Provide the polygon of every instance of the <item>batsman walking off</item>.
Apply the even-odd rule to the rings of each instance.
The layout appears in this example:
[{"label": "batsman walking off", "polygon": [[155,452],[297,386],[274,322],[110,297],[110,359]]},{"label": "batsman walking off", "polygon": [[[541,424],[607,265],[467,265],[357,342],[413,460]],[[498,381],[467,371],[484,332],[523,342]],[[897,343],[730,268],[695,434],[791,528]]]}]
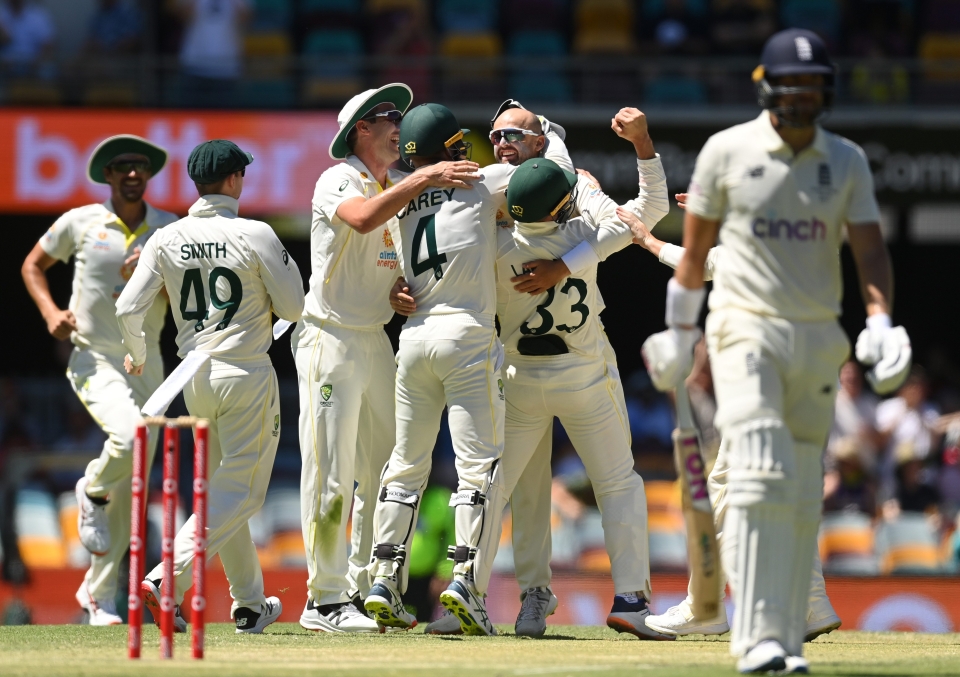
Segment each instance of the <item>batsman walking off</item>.
[{"label": "batsman walking off", "polygon": [[[198,145],[188,159],[188,172],[201,196],[185,217],[148,242],[136,271],[117,302],[116,314],[128,353],[125,365],[128,373],[139,375],[149,361],[143,334],[144,314],[164,287],[173,305],[180,358],[195,350],[211,357],[183,390],[186,405],[191,415],[209,420],[207,559],[220,555],[233,599],[231,612],[238,633],[258,633],[279,617],[282,606],[276,597],[266,598],[256,549],[247,522],[263,505],[279,440],[280,412],[277,379],[267,351],[272,342],[271,313],[292,321],[300,318],[305,297],[299,270],[267,223],[238,218],[245,169],[254,159],[228,140],[214,140]],[[176,631],[187,629],[179,607],[191,582],[196,518],[192,516],[177,534],[174,546]],[[162,565],[149,572],[142,585],[145,603],[158,619]]]},{"label": "batsman walking off", "polygon": [[704,293],[704,263],[719,234],[725,253],[717,258],[706,329],[718,405],[716,424],[729,447],[728,498],[722,557],[736,603],[731,649],[741,673],[807,673],[809,663],[802,657],[815,542],[822,501],[822,453],[832,420],[839,369],[849,352],[849,342],[837,321],[841,294],[840,250],[844,228],[856,263],[868,317],[857,343],[857,359],[871,367],[869,377],[877,392],[889,392],[905,379],[912,355],[905,329],[892,326],[890,316],[893,288],[891,267],[879,226],[879,213],[867,160],[860,147],[819,127],[818,119],[831,106],[836,72],[822,41],[812,32],[792,28],[771,37],[753,76],[764,112],[755,120],[713,135],[700,153],[690,186],[684,228],[685,254],[667,288],[666,330],[647,339],[643,355],[657,387],[673,388],[689,373]]}]

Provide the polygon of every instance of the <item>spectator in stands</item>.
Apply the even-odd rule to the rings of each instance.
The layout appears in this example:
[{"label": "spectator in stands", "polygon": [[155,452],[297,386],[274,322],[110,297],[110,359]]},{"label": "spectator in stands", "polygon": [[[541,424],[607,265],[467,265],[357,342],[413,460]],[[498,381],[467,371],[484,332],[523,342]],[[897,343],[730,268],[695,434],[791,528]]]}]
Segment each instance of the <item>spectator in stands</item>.
[{"label": "spectator in stands", "polygon": [[423,63],[415,64],[403,64],[403,59],[429,56],[433,51],[433,38],[430,31],[430,23],[422,4],[410,4],[403,6],[390,7],[376,14],[370,22],[370,42],[371,50],[375,55],[400,57],[400,63],[385,67],[379,74],[379,82],[403,82],[408,84],[414,93],[414,100],[429,100],[431,96],[431,71],[429,65]]},{"label": "spectator in stands", "polygon": [[136,4],[119,0],[101,0],[98,9],[90,20],[85,48],[85,53],[89,55],[115,55],[136,53],[142,51],[142,40],[144,29],[144,22],[142,14]]},{"label": "spectator in stands", "polygon": [[188,104],[210,107],[222,107],[230,104],[237,82],[241,76],[242,66],[244,27],[252,16],[251,0],[173,0],[174,10],[186,25],[180,50],[180,61],[184,79],[183,88]]},{"label": "spectator in stands", "polygon": [[843,511],[857,511],[873,516],[876,509],[876,483],[862,462],[861,449],[856,438],[849,436],[840,439],[834,446],[832,455],[833,459],[832,467],[826,471],[824,479],[824,512]]},{"label": "spectator in stands", "polygon": [[0,63],[8,73],[19,76],[31,76],[50,77],[53,72],[52,58],[54,49],[55,29],[51,16],[44,7],[25,0],[5,0],[0,6]]},{"label": "spectator in stands", "polygon": [[858,363],[851,360],[844,364],[840,372],[840,387],[835,403],[835,418],[828,442],[825,463],[827,471],[832,471],[839,445],[852,446],[856,451],[864,468],[869,471],[874,469],[880,436],[875,427],[876,413],[879,400],[874,394],[865,388],[862,370]]},{"label": "spectator in stands", "polygon": [[711,27],[713,41],[717,51],[729,54],[748,55],[754,57],[760,53],[766,40],[778,28],[773,0],[713,0]]},{"label": "spectator in stands", "polygon": [[939,416],[935,407],[927,401],[929,384],[925,370],[920,365],[915,365],[903,386],[899,390],[897,396],[881,403],[877,409],[876,422],[882,449],[880,461],[881,498],[888,499],[897,496],[896,474],[898,466],[904,463],[906,454],[912,454],[914,458],[922,462],[926,460],[934,447],[935,435],[932,428]]},{"label": "spectator in stands", "polygon": [[894,505],[884,507],[884,513],[887,517],[898,512],[910,512],[936,514],[940,498],[939,491],[931,483],[930,473],[926,472],[923,459],[918,457],[912,446],[912,442],[907,441],[900,444],[896,452],[897,466],[896,471],[897,487],[895,497],[887,502]]},{"label": "spectator in stands", "polygon": [[704,54],[709,48],[706,5],[705,0],[661,0],[645,3],[640,20],[640,33],[646,45],[653,45],[658,53],[667,54]]}]

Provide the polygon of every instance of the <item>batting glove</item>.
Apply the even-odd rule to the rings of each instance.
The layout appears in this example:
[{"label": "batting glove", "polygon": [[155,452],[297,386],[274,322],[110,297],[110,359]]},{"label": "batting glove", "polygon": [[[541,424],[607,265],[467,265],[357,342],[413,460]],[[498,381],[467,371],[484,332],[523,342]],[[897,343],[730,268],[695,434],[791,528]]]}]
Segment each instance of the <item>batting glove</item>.
[{"label": "batting glove", "polygon": [[862,331],[857,340],[855,352],[857,360],[869,368],[866,373],[866,377],[872,388],[879,394],[889,393],[897,389],[905,380],[910,370],[912,359],[912,349],[908,335],[902,326],[892,327],[890,317],[885,314],[868,316],[867,328]]},{"label": "batting glove", "polygon": [[682,383],[691,372],[693,364],[693,348],[703,335],[699,328],[687,329],[670,328],[662,332],[651,335],[643,344],[641,351],[648,373],[654,386],[661,391],[672,390]]}]

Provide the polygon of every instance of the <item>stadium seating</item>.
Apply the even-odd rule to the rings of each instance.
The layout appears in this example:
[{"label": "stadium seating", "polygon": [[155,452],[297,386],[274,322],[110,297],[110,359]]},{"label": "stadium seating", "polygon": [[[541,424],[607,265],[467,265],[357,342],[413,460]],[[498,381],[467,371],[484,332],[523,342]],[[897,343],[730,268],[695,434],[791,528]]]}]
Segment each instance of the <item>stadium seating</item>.
[{"label": "stadium seating", "polygon": [[444,64],[442,79],[443,95],[451,99],[462,98],[469,98],[494,101],[504,97],[495,62],[490,59],[498,56],[503,52],[500,37],[494,33],[453,33],[442,37],[439,52],[450,60]]},{"label": "stadium seating", "polygon": [[643,101],[648,104],[668,104],[672,105],[683,104],[699,105],[707,102],[707,89],[699,79],[677,75],[662,75],[645,84]]},{"label": "stadium seating", "polygon": [[575,12],[574,52],[581,54],[628,54],[634,49],[633,27],[634,23],[634,15],[633,4],[628,0],[579,0]]},{"label": "stadium seating", "polygon": [[437,0],[436,5],[436,15],[438,27],[442,33],[480,33],[493,32],[497,28],[498,10],[498,3],[490,0]]},{"label": "stadium seating", "polygon": [[67,555],[60,527],[60,520],[56,504],[52,496],[46,491],[40,489],[22,488],[17,491],[15,523],[18,536],[18,544],[24,564],[29,568],[57,568],[67,566]]},{"label": "stadium seating", "polygon": [[302,93],[305,103],[312,105],[345,101],[362,89],[361,72],[361,57],[363,53],[363,42],[358,32],[351,30],[320,30],[311,32],[304,42],[303,55],[308,58],[307,72]]},{"label": "stadium seating", "polygon": [[878,565],[874,550],[874,532],[870,517],[862,513],[852,512],[832,512],[823,515],[819,535],[819,551],[824,571],[831,573],[858,575],[875,575],[878,571]]},{"label": "stadium seating", "polygon": [[645,482],[645,491],[647,498],[650,563],[653,570],[685,571],[687,567],[687,557],[685,525],[681,504],[680,488],[678,482],[658,481]]},{"label": "stadium seating", "polygon": [[781,26],[803,28],[816,32],[831,46],[835,46],[839,42],[840,34],[842,5],[834,0],[783,0],[780,7]]},{"label": "stadium seating", "polygon": [[567,50],[563,36],[557,31],[520,31],[511,36],[508,46],[508,54],[513,57],[522,57],[531,61],[531,65],[523,65],[511,70],[508,95],[524,101],[545,102],[569,102],[572,97],[571,87],[568,79],[560,68],[549,63],[552,58],[565,56]]},{"label": "stadium seating", "polygon": [[877,527],[876,538],[877,551],[880,558],[880,569],[883,574],[922,574],[937,573],[943,570],[941,560],[938,535],[925,514],[904,512],[896,520],[883,522]]},{"label": "stadium seating", "polygon": [[59,522],[66,559],[66,566],[77,568],[85,568],[89,566],[90,560],[90,554],[79,540],[78,517],[79,509],[74,491],[68,491],[61,494],[57,499]]},{"label": "stadium seating", "polygon": [[293,0],[253,0],[253,15],[252,26],[253,30],[283,29],[290,26],[293,13]]}]

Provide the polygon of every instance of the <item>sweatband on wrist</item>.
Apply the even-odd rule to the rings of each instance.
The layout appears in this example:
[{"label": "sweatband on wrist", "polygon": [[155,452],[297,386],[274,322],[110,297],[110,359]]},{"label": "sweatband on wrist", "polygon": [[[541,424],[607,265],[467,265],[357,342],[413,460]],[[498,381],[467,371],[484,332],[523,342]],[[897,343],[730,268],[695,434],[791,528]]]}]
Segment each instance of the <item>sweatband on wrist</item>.
[{"label": "sweatband on wrist", "polygon": [[573,249],[562,256],[561,259],[566,265],[571,275],[581,273],[587,270],[592,266],[598,265],[601,260],[591,245],[586,241],[582,241]]},{"label": "sweatband on wrist", "polygon": [[668,243],[664,243],[661,249],[658,257],[660,262],[672,268],[676,269],[679,265],[685,251],[686,250],[682,247]]},{"label": "sweatband on wrist", "polygon": [[891,317],[885,313],[877,313],[879,314],[868,315],[866,319],[866,325],[869,330],[879,330],[888,329],[892,327]]},{"label": "sweatband on wrist", "polygon": [[672,277],[668,283],[667,292],[665,321],[668,327],[689,326],[696,326],[705,295],[705,289],[702,287],[698,289],[687,289]]}]

